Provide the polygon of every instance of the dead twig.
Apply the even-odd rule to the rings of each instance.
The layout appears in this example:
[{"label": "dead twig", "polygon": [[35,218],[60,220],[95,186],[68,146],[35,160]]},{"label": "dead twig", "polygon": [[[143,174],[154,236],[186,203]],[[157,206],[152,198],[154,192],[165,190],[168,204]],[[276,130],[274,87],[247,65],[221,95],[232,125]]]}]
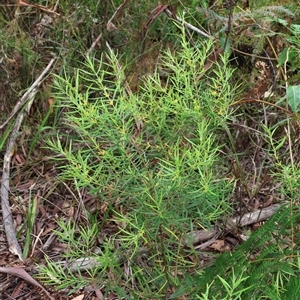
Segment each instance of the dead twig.
[{"label": "dead twig", "polygon": [[102,33],[100,33],[100,34],[94,41],[89,49],[88,48],[87,55],[89,55],[99,42],[102,37]]},{"label": "dead twig", "polygon": [[14,152],[14,147],[17,137],[20,135],[19,130],[25,115],[25,113],[29,111],[34,99],[34,97],[42,81],[56,60],[57,59],[52,59],[45,69],[16,105],[11,116],[11,117],[28,101],[26,108],[20,113],[16,119],[15,123],[12,130],[10,137],[8,141],[7,148],[4,157],[2,177],[0,193],[1,197],[1,203],[3,219],[4,227],[9,247],[9,251],[13,254],[18,256],[21,261],[24,261],[23,255],[19,244],[16,237],[13,221],[10,209],[9,201],[10,179],[10,166],[11,158]]},{"label": "dead twig", "polygon": [[[177,16],[176,15],[176,20],[181,23],[182,23],[188,28],[194,31],[200,35],[201,35],[207,38],[214,39],[214,37],[206,33],[198,28],[187,22],[182,20],[182,19]],[[173,18],[173,14],[172,13],[169,9],[165,9],[166,14],[170,17]]]},{"label": "dead twig", "polygon": [[26,6],[33,7],[37,9],[48,13],[53,14],[57,16],[60,16],[60,14],[59,14],[53,10],[50,9],[44,6],[39,5],[32,3],[27,2],[23,0],[19,0],[18,2],[18,6]]},{"label": "dead twig", "polygon": [[116,10],[112,16],[108,21],[106,27],[107,25],[107,30],[111,32],[111,31],[115,30],[119,30],[118,29],[114,24],[112,21],[125,6],[129,1],[130,0],[124,0],[124,1]]},{"label": "dead twig", "polygon": [[0,129],[4,128],[8,123],[20,110],[20,109],[26,102],[27,101],[32,98],[32,95],[35,94],[36,90],[39,86],[41,82],[45,75],[52,66],[56,59],[52,59],[46,68],[36,80],[29,89],[28,89],[17,103],[14,108],[10,115],[4,123],[0,125]]}]

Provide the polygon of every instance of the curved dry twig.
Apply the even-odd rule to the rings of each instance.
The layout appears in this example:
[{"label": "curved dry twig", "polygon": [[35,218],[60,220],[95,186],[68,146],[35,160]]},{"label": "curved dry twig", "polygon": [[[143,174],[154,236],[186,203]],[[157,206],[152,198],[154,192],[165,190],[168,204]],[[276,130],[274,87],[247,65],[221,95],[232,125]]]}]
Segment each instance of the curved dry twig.
[{"label": "curved dry twig", "polygon": [[14,152],[14,147],[17,137],[20,135],[19,130],[25,116],[26,111],[29,111],[34,99],[34,97],[37,92],[38,88],[56,60],[57,59],[53,58],[41,74],[33,84],[23,96],[14,108],[12,116],[27,102],[26,109],[21,112],[16,119],[15,123],[12,130],[10,137],[8,141],[7,148],[4,157],[3,168],[0,193],[1,197],[1,203],[3,219],[4,229],[6,234],[7,240],[9,247],[9,251],[13,254],[18,256],[21,261],[25,261],[24,260],[21,248],[17,240],[12,217],[10,209],[9,200],[9,194],[10,186],[9,188],[10,178],[10,166],[11,158]]}]

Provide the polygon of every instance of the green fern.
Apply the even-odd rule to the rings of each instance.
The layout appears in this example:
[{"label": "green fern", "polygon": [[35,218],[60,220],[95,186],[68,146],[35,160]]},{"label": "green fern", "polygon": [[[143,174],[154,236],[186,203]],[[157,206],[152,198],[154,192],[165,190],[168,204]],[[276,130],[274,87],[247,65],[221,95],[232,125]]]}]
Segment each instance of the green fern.
[{"label": "green fern", "polygon": [[298,276],[296,276],[290,279],[286,287],[286,291],[283,293],[282,298],[284,300],[299,299],[300,291],[300,275],[298,271]]},{"label": "green fern", "polygon": [[[252,234],[248,240],[238,247],[234,253],[225,253],[218,258],[213,266],[206,269],[198,283],[200,283],[204,292],[207,285],[210,285],[210,291],[211,295],[220,295],[225,296],[222,286],[217,281],[218,276],[225,278],[229,278],[233,271],[237,277],[242,275],[249,278],[242,282],[241,288],[251,287],[252,288],[243,294],[243,299],[259,299],[268,295],[271,299],[279,299],[274,298],[276,294],[270,285],[275,282],[277,274],[286,274],[281,285],[287,285],[286,291],[281,287],[285,295],[296,295],[293,289],[299,289],[300,283],[298,278],[300,270],[299,266],[292,265],[298,255],[297,249],[282,248],[283,240],[290,238],[287,234],[290,228],[292,228],[296,218],[300,217],[299,207],[282,206],[278,212],[262,227]],[[282,299],[297,299],[286,297]],[[293,279],[288,283],[289,279]]]},{"label": "green fern", "polygon": [[[290,10],[282,6],[265,6],[258,9],[250,11],[249,10],[241,12],[235,13],[232,16],[232,21],[237,22],[240,20],[245,20],[245,18],[251,19],[256,22],[260,23],[262,19],[266,17],[273,18],[275,22],[281,16],[295,17],[295,14]],[[228,18],[227,11],[225,11],[225,16],[220,15],[215,11],[211,9],[206,10],[198,8],[199,11],[206,14],[206,21],[209,23],[214,23],[220,26],[226,26],[219,31],[223,31],[225,27],[227,27]],[[217,30],[221,28],[217,26]]]},{"label": "green fern", "polygon": [[237,21],[241,18],[243,17],[247,17],[256,20],[258,20],[263,17],[270,17],[277,18],[281,15],[292,17],[294,17],[295,16],[293,12],[286,8],[282,6],[265,6],[258,9],[250,11],[240,12],[242,13],[237,13],[233,15],[233,19]]},{"label": "green fern", "polygon": [[[253,54],[258,55],[262,53],[266,42],[266,38],[279,33],[277,31],[272,29],[274,24],[288,24],[283,18],[287,17],[292,18],[296,16],[291,10],[279,5],[276,6],[264,6],[254,10],[238,12],[233,13],[231,21],[233,25],[231,30],[232,36],[235,36],[232,42],[235,46],[239,44],[253,46],[254,44]],[[216,11],[211,9],[204,10],[199,8],[199,11],[206,15],[206,20],[207,24],[214,24],[215,30],[217,32],[221,35],[227,30],[228,24],[228,12],[225,10]],[[253,36],[245,35],[240,33],[241,28],[248,28],[248,27]],[[238,32],[237,34],[235,31],[235,27]]]}]

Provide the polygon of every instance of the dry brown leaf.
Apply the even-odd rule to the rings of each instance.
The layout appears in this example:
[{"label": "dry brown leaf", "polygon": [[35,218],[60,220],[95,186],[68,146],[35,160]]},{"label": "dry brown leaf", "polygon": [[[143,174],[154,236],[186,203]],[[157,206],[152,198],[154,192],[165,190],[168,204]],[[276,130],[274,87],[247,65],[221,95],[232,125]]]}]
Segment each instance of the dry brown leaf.
[{"label": "dry brown leaf", "polygon": [[71,300],[82,300],[84,297],[83,293],[82,295],[77,296]]},{"label": "dry brown leaf", "polygon": [[209,247],[217,251],[221,251],[221,249],[223,249],[225,245],[225,244],[224,240],[217,240]]},{"label": "dry brown leaf", "polygon": [[102,293],[100,289],[95,289],[95,293],[97,297],[97,299],[102,300],[104,299],[104,295]]},{"label": "dry brown leaf", "polygon": [[23,279],[29,283],[42,289],[48,297],[49,299],[54,300],[55,300],[42,285],[41,285],[24,270],[23,268],[19,267],[0,267],[0,272],[3,273],[8,274],[19,277]]}]

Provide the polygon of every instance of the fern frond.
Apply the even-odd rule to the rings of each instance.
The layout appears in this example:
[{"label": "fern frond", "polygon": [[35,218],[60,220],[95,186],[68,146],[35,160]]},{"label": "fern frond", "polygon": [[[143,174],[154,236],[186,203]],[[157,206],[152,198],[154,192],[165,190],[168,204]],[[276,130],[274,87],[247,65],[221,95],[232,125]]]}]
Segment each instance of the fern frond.
[{"label": "fern frond", "polygon": [[288,9],[282,6],[266,6],[260,8],[256,10],[250,11],[241,12],[233,14],[233,20],[238,21],[239,19],[250,18],[254,20],[257,20],[263,17],[267,17],[267,16],[275,18],[279,18],[279,15],[284,15],[292,17],[295,17],[294,13]]},{"label": "fern frond", "polygon": [[[214,267],[209,267],[204,272],[201,281],[201,286],[203,283],[203,289],[207,284],[211,284],[211,291],[215,295],[222,293],[222,287],[215,284],[217,276],[225,278],[229,276],[233,269],[236,276],[242,275],[249,277],[242,284],[241,288],[246,288],[251,287],[251,293],[247,292],[247,294],[243,295],[243,299],[256,299],[261,298],[262,295],[271,294],[277,295],[278,291],[273,293],[271,289],[266,289],[266,287],[274,283],[278,274],[282,274],[286,282],[290,277],[295,278],[300,271],[295,269],[295,265],[291,264],[298,254],[294,249],[283,249],[281,240],[285,237],[291,238],[287,235],[288,229],[292,228],[295,222],[300,216],[299,208],[283,205],[264,225],[251,235],[249,239],[241,245],[238,248],[234,253],[223,253],[216,261]],[[277,290],[284,291],[284,287],[279,287]],[[274,296],[272,299],[280,299]],[[254,254],[255,258],[250,259]],[[292,300],[297,298],[288,298]],[[254,295],[259,295],[257,298]]]},{"label": "fern frond", "polygon": [[269,13],[274,12],[278,14],[281,14],[286,15],[291,17],[295,17],[295,14],[293,12],[286,8],[282,6],[264,6],[266,7],[262,7],[258,10],[256,10],[257,14],[258,12],[262,12]]},{"label": "fern frond", "polygon": [[300,277],[298,273],[298,276],[291,278],[288,283],[286,287],[286,290],[282,296],[282,300],[298,299],[300,294]]}]

